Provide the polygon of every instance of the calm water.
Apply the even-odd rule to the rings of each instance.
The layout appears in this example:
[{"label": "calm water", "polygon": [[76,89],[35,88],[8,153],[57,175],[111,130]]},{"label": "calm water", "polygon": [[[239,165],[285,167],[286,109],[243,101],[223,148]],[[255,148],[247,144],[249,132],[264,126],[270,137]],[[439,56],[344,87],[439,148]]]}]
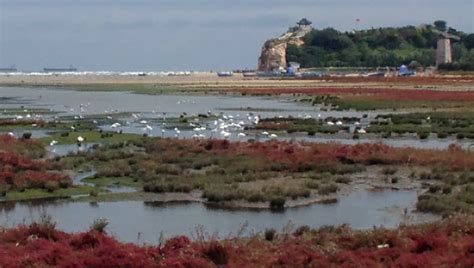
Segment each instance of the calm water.
[{"label": "calm water", "polygon": [[[210,111],[214,113],[221,111],[231,114],[245,114],[254,110],[270,110],[257,113],[263,117],[286,116],[290,115],[295,116],[308,114],[314,116],[320,114],[323,118],[329,116],[337,117],[348,116],[355,116],[362,117],[363,112],[338,112],[334,111],[324,112],[308,104],[304,105],[288,99],[283,99],[256,97],[207,96],[159,95],[147,95],[124,92],[91,92],[55,89],[41,88],[0,87],[0,108],[17,108],[22,105],[26,108],[45,108],[71,115],[77,115],[82,114],[86,115],[97,114],[114,111],[123,112],[139,112],[151,114],[154,110],[157,113],[165,113],[169,116],[177,116],[184,112],[188,114],[204,114]],[[85,107],[81,113],[81,104]]]},{"label": "calm water", "polygon": [[209,234],[217,233],[221,237],[225,237],[231,233],[235,235],[242,226],[247,223],[245,234],[262,231],[270,227],[280,230],[291,221],[295,226],[306,225],[314,227],[326,225],[350,224],[353,228],[366,229],[375,226],[395,227],[404,220],[403,211],[406,207],[410,211],[414,206],[417,199],[417,192],[408,190],[375,192],[360,189],[332,204],[316,204],[304,207],[288,209],[282,212],[243,210],[232,211],[220,209],[209,208],[200,203],[178,204],[162,204],[138,202],[116,202],[98,203],[52,202],[36,204],[30,203],[4,204],[0,205],[0,225],[11,226],[21,223],[27,223],[39,219],[42,214],[50,215],[57,222],[60,229],[67,231],[85,231],[96,218],[106,218],[111,222],[107,230],[122,241],[144,243],[157,243],[161,231],[168,237],[182,234],[189,235],[193,233],[196,227],[202,225]]}]

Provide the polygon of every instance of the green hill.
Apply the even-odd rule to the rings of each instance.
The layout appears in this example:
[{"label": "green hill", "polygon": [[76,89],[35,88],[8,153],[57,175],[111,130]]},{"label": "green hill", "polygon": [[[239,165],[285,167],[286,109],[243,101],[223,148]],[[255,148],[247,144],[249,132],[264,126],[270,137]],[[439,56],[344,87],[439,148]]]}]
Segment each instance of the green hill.
[{"label": "green hill", "polygon": [[[300,46],[289,44],[286,53],[287,61],[299,62],[303,68],[318,67],[347,67],[357,67],[399,66],[403,64],[409,64],[414,61],[423,66],[431,66],[435,65],[437,39],[440,31],[447,30],[445,21],[437,21],[433,25],[411,26],[396,28],[380,28],[367,30],[347,32],[340,32],[332,28],[328,28],[320,30],[314,29],[303,37],[304,45]],[[474,34],[467,34],[449,27],[448,32],[460,37],[460,41],[453,41],[452,47],[453,57],[453,65],[443,67],[450,69],[469,69],[474,70]]]}]

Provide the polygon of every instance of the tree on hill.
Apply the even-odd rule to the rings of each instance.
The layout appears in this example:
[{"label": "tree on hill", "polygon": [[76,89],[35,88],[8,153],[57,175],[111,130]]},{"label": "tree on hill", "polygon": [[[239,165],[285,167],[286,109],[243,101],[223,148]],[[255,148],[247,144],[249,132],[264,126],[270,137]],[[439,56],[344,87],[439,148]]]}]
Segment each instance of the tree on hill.
[{"label": "tree on hill", "polygon": [[[328,28],[320,30],[314,29],[304,37],[304,45],[300,47],[289,44],[287,51],[287,60],[301,63],[302,68],[316,67],[339,66],[370,67],[407,65],[414,61],[424,66],[435,66],[436,50],[439,33],[448,23],[439,20],[435,24],[417,27],[411,26],[396,28],[380,28],[351,32],[340,32],[332,28]],[[474,34],[467,34],[450,28],[448,32],[461,37],[462,42],[453,42],[453,62],[466,62],[466,58],[474,47]]]},{"label": "tree on hill", "polygon": [[433,23],[436,29],[442,32],[445,32],[447,29],[447,22],[443,20],[438,20]]},{"label": "tree on hill", "polygon": [[466,48],[467,49],[472,50],[470,49],[474,49],[474,34],[470,34],[466,36],[464,40],[464,45]]}]

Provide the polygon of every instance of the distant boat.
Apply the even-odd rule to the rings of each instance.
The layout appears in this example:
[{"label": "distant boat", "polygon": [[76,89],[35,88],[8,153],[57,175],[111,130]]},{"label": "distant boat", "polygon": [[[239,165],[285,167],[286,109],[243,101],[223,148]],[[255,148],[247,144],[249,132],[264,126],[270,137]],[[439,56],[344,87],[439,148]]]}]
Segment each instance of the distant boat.
[{"label": "distant boat", "polygon": [[218,77],[229,77],[233,76],[233,72],[227,71],[223,71],[225,72],[219,72],[217,73]]},{"label": "distant boat", "polygon": [[18,72],[17,68],[13,67],[8,67],[10,68],[0,68],[0,73],[9,73]]},{"label": "distant boat", "polygon": [[77,72],[78,70],[72,66],[68,67],[70,68],[43,68],[43,71],[46,72],[50,73],[50,72],[54,73],[61,72]]},{"label": "distant boat", "polygon": [[296,75],[295,73],[291,73],[278,71],[261,71],[256,73],[256,75],[259,77],[265,77],[278,78],[291,77],[295,77]]}]

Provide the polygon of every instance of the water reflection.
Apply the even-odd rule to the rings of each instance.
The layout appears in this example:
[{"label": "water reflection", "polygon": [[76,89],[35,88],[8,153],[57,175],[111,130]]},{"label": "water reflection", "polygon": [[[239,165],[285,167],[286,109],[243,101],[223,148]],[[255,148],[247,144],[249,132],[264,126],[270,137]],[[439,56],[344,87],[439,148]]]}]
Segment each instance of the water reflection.
[{"label": "water reflection", "polygon": [[[246,210],[231,210],[211,208],[201,203],[156,203],[129,201],[103,203],[49,202],[40,204],[24,203],[18,203],[13,206],[5,204],[0,205],[5,208],[0,209],[0,224],[8,226],[40,219],[42,212],[50,215],[58,223],[58,227],[66,231],[80,231],[88,229],[95,218],[107,218],[110,222],[109,231],[122,241],[146,243],[157,243],[161,231],[168,236],[179,235],[190,235],[197,226],[201,225],[210,233],[217,233],[222,237],[226,236],[231,233],[235,234],[247,222],[246,234],[263,231],[267,228],[281,229],[290,221],[296,225],[308,225],[313,227],[346,223],[355,228],[364,229],[376,226],[395,227],[405,219],[403,211],[413,209],[417,199],[417,192],[410,190],[373,192],[360,189],[341,199],[336,203],[328,204],[315,204],[304,207],[287,209],[281,212]],[[141,234],[141,240],[137,241],[137,233]]]}]

